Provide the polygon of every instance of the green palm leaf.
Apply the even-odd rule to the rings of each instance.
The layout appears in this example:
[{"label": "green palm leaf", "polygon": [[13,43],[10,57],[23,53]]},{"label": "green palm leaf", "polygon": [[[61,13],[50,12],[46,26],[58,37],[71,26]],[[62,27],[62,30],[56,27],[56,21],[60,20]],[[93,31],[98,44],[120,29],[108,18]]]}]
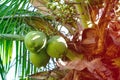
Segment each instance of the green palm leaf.
[{"label": "green palm leaf", "polygon": [[[11,68],[11,67],[15,65],[15,75],[20,74],[21,78],[23,78],[29,74],[31,73],[31,67],[33,67],[33,65],[30,65],[30,62],[28,58],[29,55],[27,54],[29,53],[26,49],[23,42],[25,34],[30,31],[35,29],[30,27],[26,24],[24,20],[26,15],[30,17],[33,15],[34,15],[32,10],[31,12],[29,9],[29,7],[30,7],[28,2],[30,1],[28,0],[7,0],[2,4],[0,6],[1,11],[0,14],[0,51],[1,49],[0,56],[1,56],[0,59],[0,67],[1,71],[0,73],[3,80],[5,79],[7,74]],[[13,56],[14,54],[15,58]],[[20,71],[22,72],[19,72]]]}]

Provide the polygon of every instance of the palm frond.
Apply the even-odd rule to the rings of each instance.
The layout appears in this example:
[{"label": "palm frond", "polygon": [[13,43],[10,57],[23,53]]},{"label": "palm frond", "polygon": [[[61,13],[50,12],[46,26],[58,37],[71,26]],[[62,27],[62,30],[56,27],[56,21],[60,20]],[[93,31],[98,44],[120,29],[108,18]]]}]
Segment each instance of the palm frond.
[{"label": "palm frond", "polygon": [[[0,73],[3,80],[5,80],[4,79],[11,68],[11,67],[15,66],[15,74],[12,76],[18,77],[15,75],[21,76],[22,78],[22,79],[29,74],[32,74],[30,73],[34,70],[30,67],[33,67],[33,65],[31,65],[29,60],[28,57],[29,56],[28,54],[29,52],[27,51],[23,42],[25,34],[30,31],[35,29],[30,27],[25,23],[24,19],[26,15],[30,17],[35,14],[34,11],[34,9],[28,9],[31,7],[29,3],[29,0],[16,0],[18,1],[11,0],[7,0],[2,4],[0,6],[1,11],[0,14],[0,51],[1,49],[0,57],[0,67],[1,71]],[[14,55],[15,57],[12,56]],[[36,72],[36,69],[35,70]]]}]

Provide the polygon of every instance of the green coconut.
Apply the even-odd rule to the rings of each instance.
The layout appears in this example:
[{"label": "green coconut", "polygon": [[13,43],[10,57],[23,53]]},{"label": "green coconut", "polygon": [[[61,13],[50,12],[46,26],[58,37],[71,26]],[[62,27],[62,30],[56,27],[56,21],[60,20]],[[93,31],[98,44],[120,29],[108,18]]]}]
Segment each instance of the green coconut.
[{"label": "green coconut", "polygon": [[26,35],[24,40],[26,48],[31,52],[33,53],[37,53],[41,51],[40,50],[44,48],[46,44],[47,40],[47,38],[45,34],[45,33],[38,31],[32,31],[30,32]]},{"label": "green coconut", "polygon": [[35,53],[30,53],[30,60],[33,65],[37,67],[39,67],[46,66],[49,61],[50,57],[46,52],[45,50],[41,50],[43,51],[39,51],[41,52],[37,54]]},{"label": "green coconut", "polygon": [[52,37],[48,40],[47,47],[47,49],[46,49],[49,56],[56,58],[59,58],[63,56],[63,54],[64,56],[67,49],[67,44],[64,38],[60,36],[54,36]]}]

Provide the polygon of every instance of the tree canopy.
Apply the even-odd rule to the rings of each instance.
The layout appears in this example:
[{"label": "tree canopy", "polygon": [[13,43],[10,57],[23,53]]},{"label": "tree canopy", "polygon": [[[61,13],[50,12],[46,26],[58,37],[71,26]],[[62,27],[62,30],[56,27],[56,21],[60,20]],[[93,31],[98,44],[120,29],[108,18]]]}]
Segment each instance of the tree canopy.
[{"label": "tree canopy", "polygon": [[[13,66],[15,66],[15,77],[23,80],[28,78],[41,80],[119,80],[120,78],[120,33],[120,1],[118,0],[15,0],[2,0],[0,3],[0,60],[0,73],[2,80],[6,79],[6,75]],[[33,63],[37,64],[36,60],[35,62],[30,60],[31,52],[36,54],[31,55],[36,55],[35,59],[39,60],[38,55],[40,51],[44,51],[41,53],[47,54],[50,58],[49,62],[44,66],[40,67],[36,67]],[[41,40],[39,36],[35,37],[34,33],[32,34],[33,36],[28,39],[28,38],[24,41],[27,34],[32,31],[42,32],[47,36],[42,36],[42,38],[46,38],[41,42],[44,42],[44,47],[39,48],[41,43],[40,40]],[[31,48],[30,49],[25,46],[27,42],[32,42],[28,44]],[[52,46],[55,45],[54,47],[49,48],[49,53],[47,50],[51,42]],[[58,37],[53,39],[49,41],[53,36],[60,36],[60,40]],[[52,57],[50,55],[52,53],[60,53]],[[56,44],[60,44],[57,47]],[[62,41],[60,41],[62,36]],[[33,61],[34,60],[32,56]],[[44,64],[44,62],[41,63]],[[63,54],[64,51],[64,56]]]}]

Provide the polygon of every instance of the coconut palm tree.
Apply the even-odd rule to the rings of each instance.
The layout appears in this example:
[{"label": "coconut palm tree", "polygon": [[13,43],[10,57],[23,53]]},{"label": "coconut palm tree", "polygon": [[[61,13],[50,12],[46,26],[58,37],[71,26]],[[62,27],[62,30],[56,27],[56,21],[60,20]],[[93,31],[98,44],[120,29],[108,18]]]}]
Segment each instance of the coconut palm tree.
[{"label": "coconut palm tree", "polygon": [[[29,79],[48,80],[120,80],[120,43],[119,38],[120,40],[119,34],[120,24],[119,20],[120,12],[119,5],[120,7],[120,0],[15,0],[1,0],[0,3],[0,60],[0,71],[1,79],[5,80],[10,70],[14,67],[14,79],[19,79],[23,80],[29,78]],[[58,58],[50,56],[50,59],[46,66],[41,67],[37,67],[31,62],[30,57],[31,52],[26,46],[26,41],[25,43],[26,35],[32,31],[44,32],[47,38],[47,41],[56,35],[62,37],[65,41],[67,45],[67,49],[64,51],[63,55]],[[46,43],[44,50],[47,52],[47,48],[48,44]],[[56,52],[55,55],[60,52]]]}]

